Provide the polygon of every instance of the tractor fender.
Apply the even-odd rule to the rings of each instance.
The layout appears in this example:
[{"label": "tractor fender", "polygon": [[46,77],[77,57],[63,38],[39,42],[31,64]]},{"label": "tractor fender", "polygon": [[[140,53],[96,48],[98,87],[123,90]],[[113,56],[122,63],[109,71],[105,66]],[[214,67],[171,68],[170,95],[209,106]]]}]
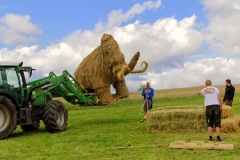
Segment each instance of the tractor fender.
[{"label": "tractor fender", "polygon": [[49,92],[45,92],[46,98],[46,102],[48,102],[52,100],[52,94]]},{"label": "tractor fender", "polygon": [[15,104],[17,110],[19,110],[18,107],[18,105],[14,97],[12,96],[11,92],[8,92],[10,91],[0,89],[0,95],[4,95],[5,96],[9,99],[11,99],[13,104]]}]

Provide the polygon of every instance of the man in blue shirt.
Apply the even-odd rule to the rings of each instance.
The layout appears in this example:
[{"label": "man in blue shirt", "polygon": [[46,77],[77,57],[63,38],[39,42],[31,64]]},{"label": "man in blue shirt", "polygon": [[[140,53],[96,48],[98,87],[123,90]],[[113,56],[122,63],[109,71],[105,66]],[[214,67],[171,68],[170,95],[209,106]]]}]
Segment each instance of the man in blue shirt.
[{"label": "man in blue shirt", "polygon": [[154,89],[150,87],[150,83],[148,81],[146,84],[146,89],[145,87],[142,91],[142,96],[144,96],[144,119],[142,121],[146,120],[147,111],[151,109],[152,109],[152,98],[154,95]]}]

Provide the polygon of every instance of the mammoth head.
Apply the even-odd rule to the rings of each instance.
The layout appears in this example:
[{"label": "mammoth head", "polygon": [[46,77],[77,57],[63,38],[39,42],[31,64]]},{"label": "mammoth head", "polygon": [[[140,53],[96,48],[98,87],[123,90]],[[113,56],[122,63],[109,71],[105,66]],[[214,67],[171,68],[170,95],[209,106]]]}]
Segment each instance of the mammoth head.
[{"label": "mammoth head", "polygon": [[125,62],[125,58],[123,53],[121,51],[118,44],[112,36],[112,35],[104,33],[102,37],[101,38],[101,42],[100,49],[102,50],[102,54],[104,54],[104,58],[105,58],[111,63],[123,63]]},{"label": "mammoth head", "polygon": [[117,43],[112,36],[112,35],[104,33],[101,38],[101,44],[102,44],[110,39],[114,40],[115,42],[116,43]]},{"label": "mammoth head", "polygon": [[118,44],[112,36],[108,34],[103,34],[103,36],[101,38],[101,45],[100,45],[103,50],[106,52],[104,53],[111,54],[118,53],[118,55],[120,51],[121,53],[122,55],[122,53],[119,48],[119,45]]},{"label": "mammoth head", "polygon": [[147,68],[148,66],[147,62],[142,62],[142,64],[146,64],[145,65],[142,69],[138,70],[133,70],[138,61],[139,57],[140,57],[140,53],[138,52],[133,56],[129,64],[128,65],[126,64],[124,55],[121,51],[118,44],[112,36],[112,35],[104,33],[101,38],[101,45],[99,46],[102,52],[100,53],[104,55],[104,60],[107,64],[112,66],[113,68],[113,72],[116,72],[119,80],[123,80],[125,75],[129,74],[130,73],[140,73],[144,72]]}]

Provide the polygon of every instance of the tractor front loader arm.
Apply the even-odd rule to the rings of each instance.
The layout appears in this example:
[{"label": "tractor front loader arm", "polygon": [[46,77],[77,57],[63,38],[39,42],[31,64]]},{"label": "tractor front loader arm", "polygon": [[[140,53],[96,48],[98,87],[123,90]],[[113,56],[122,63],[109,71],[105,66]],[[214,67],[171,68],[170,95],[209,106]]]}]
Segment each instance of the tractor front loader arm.
[{"label": "tractor front loader arm", "polygon": [[[36,94],[37,92],[39,90],[44,90],[44,92],[56,93],[62,97],[68,102],[74,104],[90,105],[94,105],[98,103],[98,99],[96,94],[90,94],[76,79],[75,80],[71,74],[69,74],[67,70],[64,70],[62,74],[63,75],[58,76],[53,73],[54,72],[50,72],[49,76],[46,77],[26,84],[31,87],[33,91],[36,87]],[[81,87],[83,89],[84,93],[81,92],[76,86],[76,85]]]}]

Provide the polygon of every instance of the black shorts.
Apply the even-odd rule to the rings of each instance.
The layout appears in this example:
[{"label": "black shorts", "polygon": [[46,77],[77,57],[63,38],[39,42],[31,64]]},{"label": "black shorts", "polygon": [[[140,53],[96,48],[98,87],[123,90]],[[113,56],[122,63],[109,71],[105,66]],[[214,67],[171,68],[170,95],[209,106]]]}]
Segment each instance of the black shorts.
[{"label": "black shorts", "polygon": [[145,100],[144,105],[144,111],[147,111],[152,109],[152,100]]},{"label": "black shorts", "polygon": [[215,127],[220,127],[221,129],[221,113],[220,106],[218,105],[209,105],[211,106],[206,106],[206,118],[207,126],[209,127],[213,127],[213,125],[214,123]]}]

